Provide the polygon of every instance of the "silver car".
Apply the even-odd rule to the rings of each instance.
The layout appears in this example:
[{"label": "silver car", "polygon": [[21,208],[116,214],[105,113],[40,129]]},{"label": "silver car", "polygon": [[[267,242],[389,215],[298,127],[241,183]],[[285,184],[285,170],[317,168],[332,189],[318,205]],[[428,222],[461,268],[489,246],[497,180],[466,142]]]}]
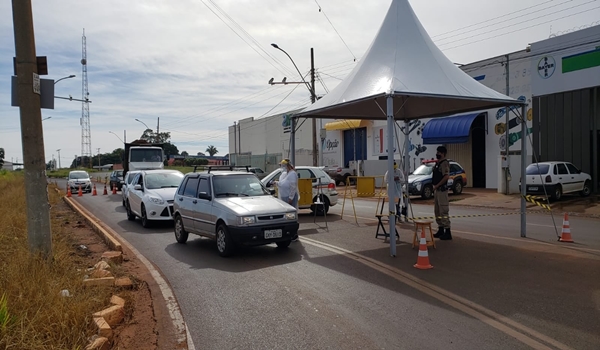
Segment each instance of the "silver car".
[{"label": "silver car", "polygon": [[127,194],[128,189],[131,184],[135,174],[139,173],[139,171],[128,171],[125,175],[121,189],[122,197],[122,204],[124,207],[126,206]]},{"label": "silver car", "polygon": [[83,193],[84,192],[88,193],[92,191],[92,185],[91,180],[89,174],[85,171],[70,171],[68,177],[68,185],[72,192],[76,192],[81,188]]},{"label": "silver car", "polygon": [[[307,166],[296,166],[295,169],[299,179],[312,179],[312,203],[316,202],[317,196],[321,195],[320,201],[325,204],[322,206],[316,206],[312,204],[307,204],[299,205],[300,209],[310,209],[314,212],[317,209],[317,215],[321,216],[328,212],[330,207],[336,205],[338,201],[338,194],[335,182],[326,172],[323,167]],[[279,180],[282,172],[281,169],[276,169],[260,181],[270,190],[274,189],[274,182]]]},{"label": "silver car", "polygon": [[266,189],[254,174],[235,171],[212,171],[186,174],[176,193],[173,207],[175,226],[175,237],[178,243],[186,243],[190,232],[216,240],[218,252],[221,256],[230,256],[238,245],[254,246],[274,243],[281,248],[288,247],[297,234],[299,226],[296,209],[288,204],[272,196],[271,192]]}]

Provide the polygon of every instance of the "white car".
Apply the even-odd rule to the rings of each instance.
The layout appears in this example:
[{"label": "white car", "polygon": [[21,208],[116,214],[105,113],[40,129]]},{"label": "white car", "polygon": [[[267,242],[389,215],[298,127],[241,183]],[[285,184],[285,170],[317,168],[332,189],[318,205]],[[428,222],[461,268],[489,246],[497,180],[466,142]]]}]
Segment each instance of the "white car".
[{"label": "white car", "polygon": [[149,227],[152,221],[158,221],[173,220],[173,204],[176,191],[184,176],[180,171],[174,170],[164,170],[149,170],[141,171],[134,176],[132,183],[128,186],[126,203],[127,219],[133,221],[137,217],[141,217],[142,227]]},{"label": "white car", "polygon": [[[307,166],[296,166],[295,168],[299,179],[303,179],[312,178],[312,193],[313,197],[311,203],[316,201],[317,197],[321,190],[323,195],[321,201],[325,205],[316,207],[313,205],[300,205],[298,209],[310,209],[314,212],[317,209],[317,215],[324,215],[323,210],[327,213],[330,207],[336,205],[338,201],[338,194],[335,182],[326,172],[323,167]],[[278,180],[282,172],[281,169],[276,169],[260,181],[270,190],[274,190],[274,182]],[[319,190],[319,178],[321,181],[321,187]]]},{"label": "white car", "polygon": [[68,185],[70,188],[72,193],[78,192],[81,187],[82,191],[88,193],[92,191],[92,187],[91,180],[89,174],[85,171],[70,171],[68,177]]},{"label": "white car", "polygon": [[590,175],[582,172],[570,162],[555,161],[530,164],[526,169],[526,194],[547,194],[555,200],[559,200],[563,194],[578,193],[583,197],[591,195],[592,181]]},{"label": "white car", "polygon": [[127,193],[128,186],[132,183],[132,181],[135,176],[135,174],[139,173],[139,171],[128,171],[125,175],[121,189],[122,195],[122,204],[125,208],[126,205]]}]

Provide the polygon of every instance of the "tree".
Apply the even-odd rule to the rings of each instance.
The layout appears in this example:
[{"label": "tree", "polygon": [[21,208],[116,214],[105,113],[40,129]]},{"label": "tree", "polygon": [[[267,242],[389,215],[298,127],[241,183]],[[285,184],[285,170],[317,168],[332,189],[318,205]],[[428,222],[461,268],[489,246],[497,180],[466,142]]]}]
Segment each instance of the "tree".
[{"label": "tree", "polygon": [[218,151],[216,147],[212,145],[209,145],[206,150],[206,151],[211,157],[218,153]]},{"label": "tree", "polygon": [[185,157],[189,156],[189,153],[187,151],[183,151],[182,153],[181,151],[181,155]]},{"label": "tree", "polygon": [[164,142],[164,151],[165,155],[173,156],[175,155],[179,155],[179,151],[177,147],[171,143],[170,142],[166,142],[165,144]]},{"label": "tree", "polygon": [[199,152],[198,151],[197,156],[205,156],[205,154],[201,152]]},{"label": "tree", "polygon": [[168,142],[171,136],[170,137],[170,132],[161,132],[157,134],[151,129],[146,129],[143,133],[140,138],[141,139],[145,140],[151,143],[164,143]]},{"label": "tree", "polygon": [[5,153],[4,148],[0,148],[0,167],[1,169],[4,163],[4,161]]}]

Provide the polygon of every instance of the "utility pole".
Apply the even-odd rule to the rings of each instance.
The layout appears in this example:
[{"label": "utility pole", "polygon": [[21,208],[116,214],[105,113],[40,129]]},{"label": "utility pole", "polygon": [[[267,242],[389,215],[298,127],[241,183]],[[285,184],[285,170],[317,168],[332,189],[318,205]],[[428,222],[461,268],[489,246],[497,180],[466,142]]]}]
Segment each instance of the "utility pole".
[{"label": "utility pole", "polygon": [[44,145],[41,112],[41,101],[39,93],[34,90],[34,77],[39,78],[38,74],[31,0],[12,0],[14,33],[15,39],[16,64],[18,87],[18,93],[25,178],[25,188],[27,211],[27,222],[28,240],[30,251],[34,253],[41,253],[47,259],[52,258],[52,244],[48,192],[45,168]]},{"label": "utility pole", "polygon": [[98,160],[98,164],[99,168],[101,166],[100,155],[100,148],[97,148]]},{"label": "utility pole", "polygon": [[[316,118],[312,118],[312,136],[313,146],[312,144],[313,152],[313,166],[319,166],[318,162],[319,156],[318,158],[319,151],[317,137]],[[314,56],[314,51],[312,47],[310,51],[311,55],[311,82],[310,86],[311,90],[311,103],[316,103],[315,84],[315,79]]]},{"label": "utility pole", "polygon": [[[510,110],[508,106],[505,109],[505,123],[506,127],[505,136],[505,152],[507,167],[504,174],[505,176],[505,195],[510,195],[510,188],[509,184],[510,182],[509,178],[510,170],[509,142],[509,123],[510,119],[509,112]],[[509,87],[510,83],[509,78],[509,54],[505,55],[506,59],[506,67],[505,65],[506,70],[505,75],[506,73],[506,95],[509,96],[510,89]],[[525,137],[525,135],[522,136]]]},{"label": "utility pole", "polygon": [[157,137],[158,139],[159,129],[159,119],[161,118],[157,117],[157,132],[156,130]]},{"label": "utility pole", "polygon": [[57,149],[58,157],[58,166],[59,170],[61,168],[60,157],[60,153],[61,149]]}]

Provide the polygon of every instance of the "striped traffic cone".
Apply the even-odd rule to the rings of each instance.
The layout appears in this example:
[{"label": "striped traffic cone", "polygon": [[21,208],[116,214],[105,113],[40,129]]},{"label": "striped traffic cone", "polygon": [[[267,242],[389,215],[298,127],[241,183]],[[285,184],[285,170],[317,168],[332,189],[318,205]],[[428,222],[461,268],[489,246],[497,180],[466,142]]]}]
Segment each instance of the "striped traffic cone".
[{"label": "striped traffic cone", "polygon": [[113,185],[112,190],[112,194],[117,194],[117,189],[116,185]]},{"label": "striped traffic cone", "polygon": [[94,183],[93,188],[92,196],[96,196],[97,194],[96,186]]},{"label": "striped traffic cone", "polygon": [[414,266],[415,268],[424,270],[433,268],[433,267],[430,263],[428,254],[426,237],[424,227],[422,230],[420,242],[417,262]]},{"label": "striped traffic cone", "polygon": [[79,186],[78,197],[84,196],[83,195],[81,185]]},{"label": "striped traffic cone", "polygon": [[561,242],[563,242],[574,243],[574,242],[571,236],[569,221],[568,217],[568,213],[565,212],[564,216],[562,229],[561,236],[559,240]]},{"label": "striped traffic cone", "polygon": [[104,188],[103,195],[107,195],[108,194],[106,184],[104,184]]},{"label": "striped traffic cone", "polygon": [[70,186],[67,186],[67,197],[70,198],[72,197],[72,194]]}]

